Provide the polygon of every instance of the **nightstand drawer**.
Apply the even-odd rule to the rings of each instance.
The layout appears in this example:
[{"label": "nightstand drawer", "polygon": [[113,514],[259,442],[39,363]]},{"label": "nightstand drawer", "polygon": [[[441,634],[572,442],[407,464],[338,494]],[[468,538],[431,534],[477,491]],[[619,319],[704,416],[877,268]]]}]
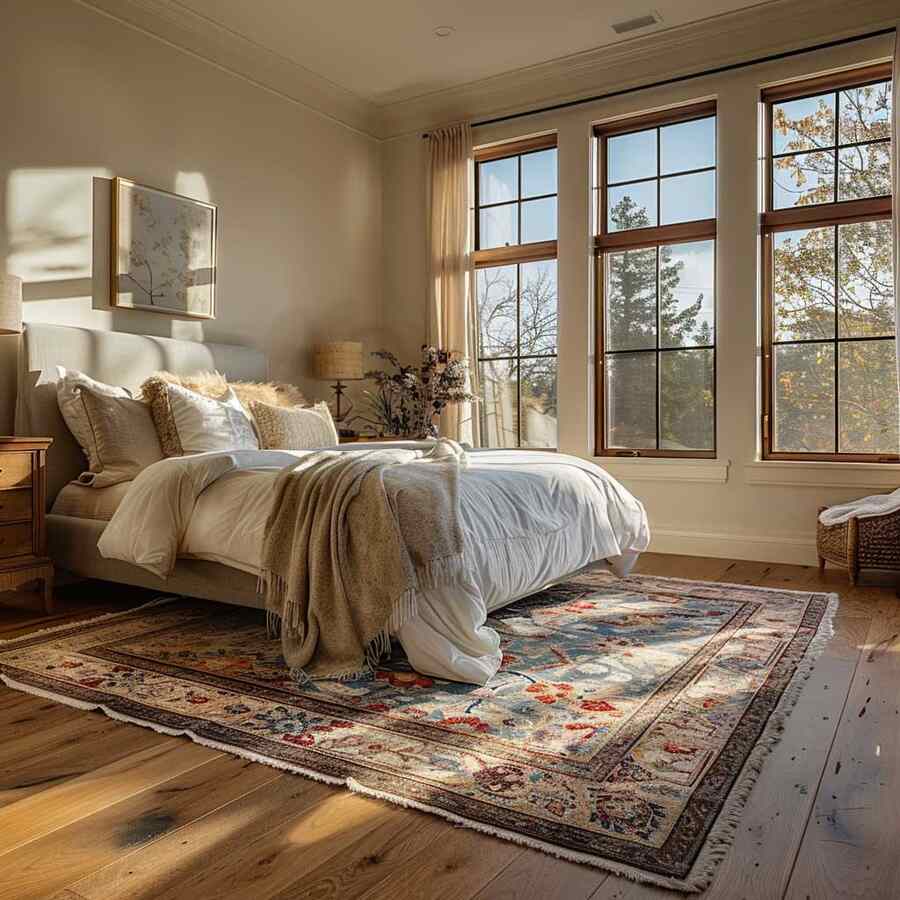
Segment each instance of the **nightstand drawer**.
[{"label": "nightstand drawer", "polygon": [[25,452],[10,452],[0,454],[0,488],[26,487],[32,484],[32,454]]},{"label": "nightstand drawer", "polygon": [[0,558],[5,558],[28,555],[32,553],[33,543],[33,532],[31,522],[22,524],[12,524],[0,526]]},{"label": "nightstand drawer", "polygon": [[31,519],[33,514],[33,497],[31,488],[13,490],[0,491],[0,524],[8,522],[18,522]]}]

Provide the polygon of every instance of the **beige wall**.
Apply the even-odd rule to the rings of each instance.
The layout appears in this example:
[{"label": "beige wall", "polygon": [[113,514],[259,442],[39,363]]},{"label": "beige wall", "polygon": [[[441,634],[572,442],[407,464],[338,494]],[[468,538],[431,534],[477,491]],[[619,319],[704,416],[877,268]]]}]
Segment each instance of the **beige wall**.
[{"label": "beige wall", "polygon": [[[900,481],[900,466],[758,462],[757,217],[758,100],[760,85],[892,56],[892,38],[880,38],[697,80],[475,130],[479,145],[555,129],[559,142],[559,290],[560,294],[559,431],[561,450],[588,458],[592,457],[593,379],[590,176],[591,126],[596,121],[711,97],[719,101],[718,156],[718,459],[714,461],[606,460],[602,462],[648,506],[656,550],[789,562],[813,563],[816,507],[895,487]],[[389,320],[407,348],[424,335],[425,255],[413,253],[425,223],[425,148],[417,133],[385,143],[385,257],[389,262],[386,281]]]},{"label": "beige wall", "polygon": [[[316,338],[355,339],[379,345],[382,276],[380,147],[374,140],[69,0],[5,0],[0,18],[5,36],[0,98],[4,127],[0,148],[0,264],[26,277],[24,319],[169,336],[250,344],[269,354],[272,377],[298,382],[310,392],[324,393],[324,386],[308,379],[307,349]],[[219,207],[217,318],[211,322],[107,308],[108,178],[114,175],[211,201]],[[16,337],[0,339],[0,433],[11,427]]]}]

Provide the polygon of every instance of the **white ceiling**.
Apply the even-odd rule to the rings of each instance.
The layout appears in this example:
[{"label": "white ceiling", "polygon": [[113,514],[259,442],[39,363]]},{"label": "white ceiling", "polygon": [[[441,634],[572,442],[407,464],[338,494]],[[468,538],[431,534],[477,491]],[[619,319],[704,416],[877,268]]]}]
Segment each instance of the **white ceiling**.
[{"label": "white ceiling", "polygon": [[[329,4],[296,0],[169,0],[170,9],[179,5],[283,57],[363,99],[382,106],[676,26],[690,23],[761,4],[759,0],[548,0],[381,0],[333,0]],[[648,13],[652,10],[662,15],[662,24],[620,36],[611,30],[611,24]],[[432,32],[441,24],[455,27],[451,37],[439,39]]]}]

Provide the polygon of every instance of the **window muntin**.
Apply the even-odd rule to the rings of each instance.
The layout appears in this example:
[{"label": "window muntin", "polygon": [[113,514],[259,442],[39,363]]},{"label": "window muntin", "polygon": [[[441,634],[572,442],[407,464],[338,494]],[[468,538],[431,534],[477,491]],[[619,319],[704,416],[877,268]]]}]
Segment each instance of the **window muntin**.
[{"label": "window muntin", "polygon": [[597,454],[715,457],[715,302],[716,128],[715,103],[708,103],[598,128],[598,222],[601,230],[594,241],[598,260],[597,451]]},{"label": "window muntin", "polygon": [[476,152],[476,294],[478,317],[478,365],[481,393],[479,408],[482,446],[549,448],[557,447],[557,349],[558,327],[557,252],[557,155],[555,134],[544,137]]},{"label": "window muntin", "polygon": [[763,455],[767,458],[809,458],[826,460],[895,461],[898,457],[898,390],[896,373],[891,258],[890,138],[889,133],[891,86],[889,68],[844,75],[835,85],[816,80],[814,91],[802,84],[766,95],[768,171],[763,229],[765,246]]}]

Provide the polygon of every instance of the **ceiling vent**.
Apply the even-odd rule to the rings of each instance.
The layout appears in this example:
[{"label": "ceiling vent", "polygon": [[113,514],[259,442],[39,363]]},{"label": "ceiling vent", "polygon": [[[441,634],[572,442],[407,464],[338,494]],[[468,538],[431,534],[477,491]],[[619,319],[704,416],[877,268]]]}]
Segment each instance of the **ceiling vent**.
[{"label": "ceiling vent", "polygon": [[661,21],[660,17],[654,13],[650,13],[621,22],[611,24],[612,30],[618,34],[623,34],[654,25]]}]

